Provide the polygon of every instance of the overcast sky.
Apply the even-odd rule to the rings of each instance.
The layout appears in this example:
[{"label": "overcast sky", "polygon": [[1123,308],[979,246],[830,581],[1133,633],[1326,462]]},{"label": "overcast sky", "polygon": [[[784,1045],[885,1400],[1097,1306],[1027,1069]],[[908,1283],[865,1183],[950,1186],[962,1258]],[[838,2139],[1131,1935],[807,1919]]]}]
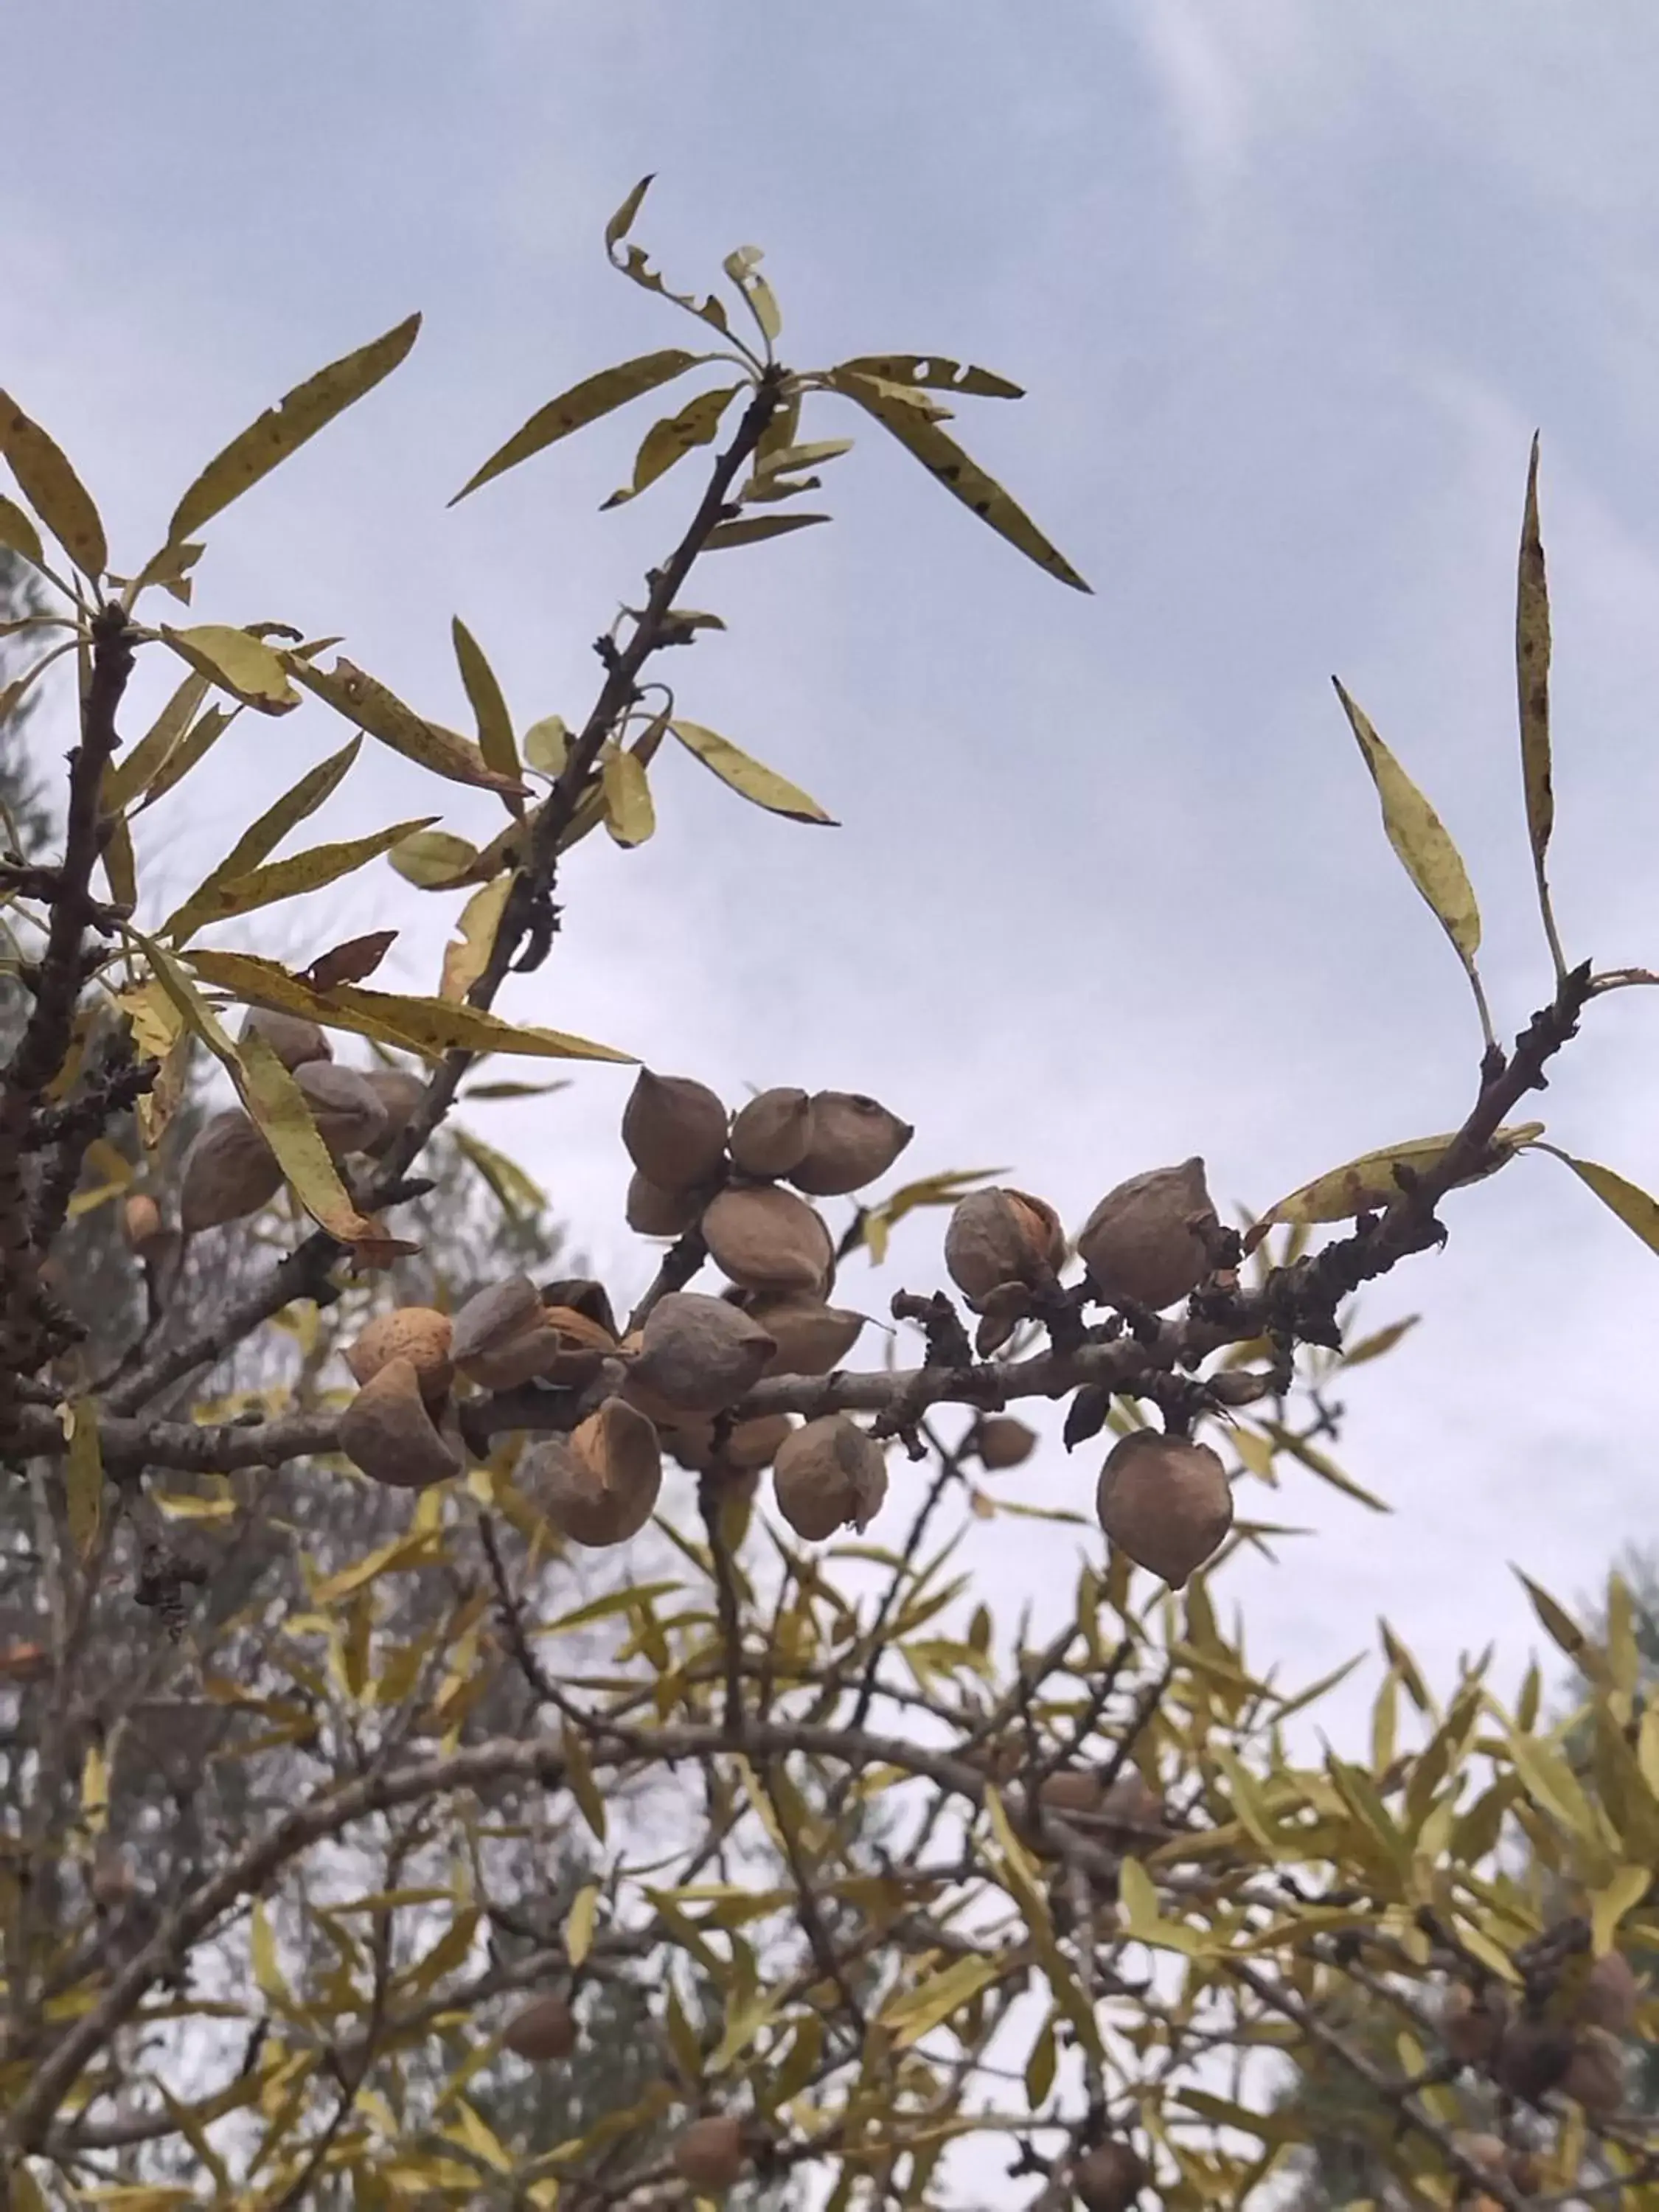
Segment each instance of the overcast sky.
[{"label": "overcast sky", "polygon": [[[981,527],[873,429],[824,410],[805,434],[861,434],[830,478],[835,526],[711,562],[693,592],[731,630],[676,659],[681,705],[810,788],[844,826],[810,831],[744,807],[683,756],[662,763],[658,838],[630,855],[592,840],[571,865],[557,956],[505,1003],[720,1086],[797,1082],[872,1091],[919,1125],[907,1168],[1004,1166],[1076,1222],[1123,1175],[1201,1151],[1218,1196],[1259,1205],[1361,1149],[1455,1125],[1473,1094],[1479,1036],[1455,959],[1395,863],[1328,679],[1339,672],[1441,807],[1484,899],[1488,988],[1511,1030],[1548,989],[1526,854],[1514,731],[1512,576],[1528,441],[1540,426],[1557,641],[1558,903],[1570,955],[1618,964],[1659,957],[1656,471],[1659,471],[1659,160],[1650,128],[1659,26],[1648,7],[1098,4],[587,6],[295,0],[281,9],[91,3],[8,22],[9,142],[0,197],[0,375],[70,452],[104,507],[118,568],[147,553],[202,459],[292,382],[420,306],[426,330],[393,381],[210,528],[199,616],[347,634],[346,652],[439,719],[464,720],[447,627],[459,611],[495,659],[520,720],[583,712],[597,677],[589,642],[678,532],[695,489],[688,469],[620,514],[599,515],[653,410],[608,423],[445,514],[445,499],[537,404],[606,362],[684,338],[690,325],[605,270],[599,232],[636,176],[660,173],[637,236],[688,287],[740,241],[764,244],[796,364],[896,349],[981,360],[1029,387],[1024,404],[963,403],[957,427],[1095,585],[1090,599],[1060,589]],[[1368,1318],[1427,1317],[1404,1352],[1353,1381],[1346,1462],[1396,1508],[1384,1522],[1300,1480],[1264,1510],[1320,1533],[1236,1577],[1256,1657],[1310,1676],[1365,1641],[1382,1611],[1445,1681],[1459,1650],[1498,1638],[1510,1679],[1535,1633],[1508,1560],[1571,1598],[1655,1521],[1644,1368],[1659,1315],[1659,1264],[1552,1162],[1533,1158],[1452,1206],[1453,1242],[1376,1292]],[[545,1105],[481,1109],[624,1293],[649,1262],[621,1227],[623,1072],[596,1071]],[[1599,1006],[1544,1103],[1558,1139],[1659,1188],[1659,1006],[1632,994]],[[320,708],[273,724],[246,717],[147,848],[159,898],[187,890],[260,803],[340,738]],[[429,989],[453,901],[422,900],[385,869],[282,946],[309,957],[349,927],[403,922],[398,979]],[[434,787],[371,746],[330,817],[341,836],[425,810]],[[1075,1539],[1001,1521],[975,1539],[988,1592],[1041,1590]],[[890,1279],[843,1279],[850,1303],[938,1281],[936,1222],[901,1234]],[[1097,1460],[1054,1455],[1020,1494],[1087,1501]],[[487,836],[493,802],[458,793],[447,823]]]}]

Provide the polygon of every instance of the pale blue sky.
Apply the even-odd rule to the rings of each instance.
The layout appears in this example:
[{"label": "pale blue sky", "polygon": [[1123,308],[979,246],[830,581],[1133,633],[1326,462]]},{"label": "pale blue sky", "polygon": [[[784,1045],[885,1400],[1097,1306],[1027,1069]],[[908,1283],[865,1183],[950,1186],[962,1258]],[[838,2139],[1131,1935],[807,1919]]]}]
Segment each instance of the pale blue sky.
[{"label": "pale blue sky", "polygon": [[[1659,956],[1656,758],[1659,167],[1650,131],[1659,26],[1644,7],[1336,9],[1301,1],[814,9],[798,4],[212,6],[90,4],[9,23],[9,140],[0,200],[0,374],[65,444],[100,495],[119,556],[143,556],[201,459],[290,382],[420,305],[427,329],[396,380],[211,529],[202,615],[346,631],[350,655],[441,717],[462,714],[447,632],[459,611],[497,660],[520,719],[580,711],[594,681],[588,641],[678,528],[688,480],[604,517],[650,404],[444,513],[443,500],[532,408],[597,365],[679,337],[677,319],[605,270],[598,232],[637,174],[661,173],[638,236],[688,285],[740,240],[764,243],[798,362],[898,347],[980,359],[1029,386],[1020,406],[964,405],[957,427],[1097,586],[1086,599],[1048,583],[866,429],[831,477],[836,527],[714,562],[696,592],[732,629],[676,665],[682,706],[807,785],[845,824],[821,834],[761,818],[678,757],[659,776],[660,836],[635,855],[583,848],[558,957],[508,1003],[718,1084],[820,1082],[876,1091],[918,1124],[916,1167],[1006,1164],[1076,1220],[1121,1175],[1201,1150],[1219,1194],[1261,1202],[1358,1150],[1455,1124],[1471,1092],[1477,1039],[1455,963],[1394,864],[1328,679],[1339,671],[1443,809],[1484,896],[1489,988],[1513,1027],[1547,978],[1530,897],[1513,738],[1512,572],[1528,438],[1541,425],[1558,653],[1559,906],[1571,953],[1614,963]],[[1459,1201],[1449,1252],[1406,1272],[1370,1308],[1429,1316],[1412,1347],[1352,1386],[1348,1463],[1399,1507],[1385,1524],[1299,1483],[1273,1510],[1323,1531],[1278,1570],[1240,1573],[1256,1652],[1312,1672],[1346,1654],[1383,1610],[1445,1676],[1460,1646],[1533,1638],[1510,1558],[1570,1596],[1655,1519],[1641,1370],[1659,1314],[1659,1266],[1547,1161]],[[1604,1006],[1545,1102],[1559,1139],[1659,1188],[1659,1004]],[[562,1098],[480,1124],[541,1172],[581,1242],[625,1283],[644,1263],[620,1229],[622,1077],[595,1072]],[[159,884],[185,890],[254,805],[337,738],[311,710],[229,745],[155,851]],[[404,975],[427,988],[449,912],[382,874],[328,922],[405,920]],[[988,1588],[1037,1589],[1069,1539],[1005,1522],[975,1540]],[[419,811],[428,787],[377,753],[342,793],[339,835]],[[1087,1499],[1095,1465],[1058,1456],[1027,1493]],[[929,1287],[936,1243],[920,1229],[898,1240],[894,1277]],[[462,797],[448,820],[487,830],[490,806]]]}]

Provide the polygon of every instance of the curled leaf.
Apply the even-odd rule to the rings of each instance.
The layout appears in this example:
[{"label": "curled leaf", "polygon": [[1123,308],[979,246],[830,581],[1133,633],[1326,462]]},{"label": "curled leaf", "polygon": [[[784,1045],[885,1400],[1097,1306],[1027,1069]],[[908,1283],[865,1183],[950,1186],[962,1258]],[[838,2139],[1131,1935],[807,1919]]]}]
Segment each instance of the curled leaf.
[{"label": "curled leaf", "polygon": [[607,253],[626,236],[634,222],[653,179],[653,174],[648,173],[635,185],[607,223],[605,231],[605,243]]},{"label": "curled leaf", "polygon": [[515,877],[509,870],[475,893],[462,911],[459,924],[459,936],[447,945],[444,955],[440,995],[445,1000],[462,1002],[489,964],[500,922]]},{"label": "curled leaf", "polygon": [[44,550],[38,532],[27,513],[7,497],[0,495],[0,546],[17,554],[38,568],[44,562]]},{"label": "curled leaf", "polygon": [[232,441],[207,465],[182,496],[168,527],[168,544],[178,544],[223,509],[392,372],[410,352],[422,323],[416,313],[377,339],[336,361],[292,390]]},{"label": "curled leaf", "polygon": [[1516,642],[1520,731],[1526,811],[1540,914],[1559,978],[1565,975],[1565,963],[1557,934],[1546,872],[1546,858],[1554,820],[1549,688],[1552,643],[1547,581],[1538,508],[1539,439],[1535,434],[1531,446],[1518,562]]},{"label": "curled leaf", "polygon": [[629,360],[586,379],[541,408],[479,468],[449,503],[453,507],[478,488],[554,443],[682,374],[704,357],[670,348]]},{"label": "curled leaf", "polygon": [[302,980],[313,989],[324,993],[341,983],[362,981],[376,970],[399,933],[388,929],[356,937],[322,954],[304,970]]},{"label": "curled leaf", "polygon": [[601,767],[601,786],[605,802],[606,827],[614,842],[623,847],[635,847],[648,840],[655,828],[654,810],[646,770],[632,751],[617,750],[606,755]]},{"label": "curled leaf", "polygon": [[603,504],[607,510],[632,500],[696,447],[712,443],[727,404],[744,386],[735,383],[696,394],[678,414],[656,422],[646,434],[637,453],[630,485],[612,494]]},{"label": "curled leaf", "polygon": [[245,630],[213,623],[181,630],[162,624],[161,634],[172,648],[192,667],[244,704],[269,715],[289,712],[301,702],[290,682],[282,655]]},{"label": "curled leaf", "polygon": [[328,672],[289,655],[289,664],[296,680],[344,717],[392,750],[441,778],[463,784],[524,796],[529,789],[514,776],[489,768],[478,747],[453,732],[422,718],[384,685],[342,657]]},{"label": "curled leaf", "polygon": [[[0,447],[27,501],[82,574],[96,583],[107,568],[106,540],[97,508],[65,455],[40,425],[27,416],[4,391],[0,391]],[[35,550],[26,557],[39,560],[39,540]]]}]

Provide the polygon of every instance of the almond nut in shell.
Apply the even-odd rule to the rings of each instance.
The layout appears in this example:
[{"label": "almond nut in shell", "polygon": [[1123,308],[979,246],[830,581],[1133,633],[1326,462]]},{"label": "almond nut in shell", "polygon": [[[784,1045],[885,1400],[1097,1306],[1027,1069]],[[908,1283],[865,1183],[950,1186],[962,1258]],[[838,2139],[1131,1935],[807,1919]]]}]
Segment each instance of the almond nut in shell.
[{"label": "almond nut in shell", "polygon": [[973,1446],[987,1472],[1006,1471],[1023,1463],[1030,1455],[1037,1441],[1036,1432],[1017,1418],[1007,1415],[988,1415],[980,1421],[974,1433]]},{"label": "almond nut in shell", "polygon": [[1051,1280],[1065,1256],[1065,1237],[1053,1209],[1028,1193],[994,1188],[969,1194],[953,1209],[945,1236],[944,1254],[948,1273],[971,1304],[976,1304],[1006,1283],[1040,1288]]},{"label": "almond nut in shell", "polygon": [[1126,2212],[1144,2188],[1148,2178],[1145,2164],[1130,2145],[1119,2140],[1109,2140],[1084,2151],[1073,2166],[1073,2190],[1085,2212]]},{"label": "almond nut in shell", "polygon": [[741,2124],[734,2115],[713,2115],[693,2120],[679,2135],[672,2154],[675,2168],[682,2179],[702,2189],[724,2191],[732,2187],[741,2179],[744,2163]]},{"label": "almond nut in shell", "polygon": [[365,1475],[392,1487],[418,1489],[464,1473],[466,1457],[453,1429],[435,1425],[413,1363],[404,1357],[388,1360],[359,1391],[341,1418],[338,1431],[339,1448]]},{"label": "almond nut in shell", "polygon": [[718,1297],[679,1291],[661,1297],[647,1316],[628,1382],[627,1395],[649,1410],[665,1407],[668,1418],[717,1413],[743,1398],[760,1377],[776,1347],[774,1337],[744,1310]]},{"label": "almond nut in shell", "polygon": [[398,1308],[374,1317],[343,1356],[358,1385],[368,1384],[391,1358],[407,1358],[416,1369],[423,1395],[430,1401],[442,1399],[453,1376],[450,1352],[452,1328],[448,1317],[433,1308]]},{"label": "almond nut in shell", "polygon": [[1108,1456],[1097,1486],[1097,1512],[1103,1531],[1132,1560],[1177,1589],[1218,1550],[1233,1521],[1233,1497],[1222,1461],[1210,1447],[1146,1428],[1122,1437]]},{"label": "almond nut in shell", "polygon": [[622,1127],[623,1144],[636,1169],[660,1190],[675,1191],[708,1183],[718,1174],[725,1157],[727,1122],[725,1106],[711,1089],[689,1078],[662,1077],[643,1068],[624,1109]]},{"label": "almond nut in shell", "polygon": [[820,1091],[810,1101],[811,1134],[811,1146],[787,1177],[799,1189],[815,1196],[842,1195],[864,1188],[887,1171],[910,1142],[915,1129],[874,1100],[860,1095]]},{"label": "almond nut in shell", "polygon": [[249,1010],[240,1032],[244,1038],[253,1033],[259,1036],[291,1073],[305,1064],[330,1060],[332,1056],[332,1044],[325,1030],[313,1019],[272,1009],[257,1008]]},{"label": "almond nut in shell", "polygon": [[822,1295],[834,1270],[834,1246],[828,1228],[811,1206],[793,1193],[774,1185],[726,1188],[717,1195],[702,1215],[702,1232],[714,1259],[728,1277],[744,1289],[766,1292],[805,1291]]},{"label": "almond nut in shell", "polygon": [[526,2060],[539,2063],[566,2060],[574,2052],[578,2039],[577,2024],[571,2005],[562,1996],[548,1995],[530,2000],[514,2016],[501,2037],[504,2047]]},{"label": "almond nut in shell", "polygon": [[765,1371],[769,1375],[823,1376],[840,1366],[866,1324],[866,1316],[827,1305],[822,1299],[799,1292],[777,1296],[753,1296],[745,1300],[746,1311],[775,1339],[777,1346]]},{"label": "almond nut in shell", "polygon": [[727,1145],[734,1165],[744,1175],[766,1179],[791,1175],[807,1155],[814,1133],[812,1106],[805,1091],[778,1087],[762,1091],[746,1103],[733,1118]]},{"label": "almond nut in shell", "polygon": [[1204,1231],[1215,1226],[1217,1216],[1206,1187],[1203,1160],[1195,1157],[1177,1166],[1137,1176],[1117,1186],[1097,1206],[1078,1238],[1078,1248],[1096,1291],[1109,1303],[1162,1310],[1191,1294],[1210,1269],[1209,1249]]},{"label": "almond nut in shell", "polygon": [[644,1527],[655,1507],[661,1484],[660,1448],[654,1426],[646,1415],[620,1398],[611,1397],[568,1437],[548,1437],[531,1448],[519,1465],[518,1484],[562,1534],[586,1548],[601,1548],[627,1541]]},{"label": "almond nut in shell", "polygon": [[779,1447],[774,1462],[774,1487],[780,1511],[797,1534],[810,1541],[823,1541],[847,1525],[863,1531],[878,1511],[888,1489],[885,1461],[881,1447],[848,1415],[836,1413],[814,1419],[793,1431]]},{"label": "almond nut in shell", "polygon": [[363,1073],[325,1060],[304,1063],[294,1071],[295,1080],[303,1095],[320,1135],[331,1152],[340,1155],[365,1152],[385,1136],[388,1121],[387,1109]]},{"label": "almond nut in shell", "polygon": [[264,1138],[248,1115],[239,1109],[231,1109],[210,1119],[189,1148],[183,1166],[179,1202],[180,1226],[187,1235],[258,1212],[274,1197],[283,1182],[281,1170]]},{"label": "almond nut in shell", "polygon": [[407,1127],[424,1096],[427,1086],[424,1079],[408,1070],[398,1067],[375,1067],[366,1072],[364,1078],[380,1101],[386,1116],[385,1128],[377,1139],[362,1149],[372,1158],[384,1157]]},{"label": "almond nut in shell", "polygon": [[527,1276],[519,1275],[483,1289],[465,1302],[453,1318],[452,1354],[456,1368],[480,1388],[494,1390],[512,1389],[544,1375],[560,1356],[561,1343],[557,1329],[550,1324],[539,1292]]},{"label": "almond nut in shell", "polygon": [[675,1237],[694,1225],[701,1210],[701,1199],[695,1191],[670,1191],[659,1188],[636,1170],[630,1178],[625,1199],[625,1218],[629,1229],[642,1236]]}]

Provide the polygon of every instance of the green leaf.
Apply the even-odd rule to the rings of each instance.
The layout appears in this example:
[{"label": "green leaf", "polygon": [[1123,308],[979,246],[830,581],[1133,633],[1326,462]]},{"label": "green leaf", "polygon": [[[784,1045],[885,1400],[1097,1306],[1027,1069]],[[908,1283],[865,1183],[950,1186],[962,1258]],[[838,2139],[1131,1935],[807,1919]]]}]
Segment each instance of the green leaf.
[{"label": "green leaf", "polygon": [[963,394],[1014,399],[1025,396],[1022,387],[989,371],[970,365],[965,367],[942,356],[858,356],[841,363],[836,373],[929,389],[939,389]]},{"label": "green leaf", "polygon": [[422,889],[439,890],[454,887],[464,882],[479,857],[478,848],[463,837],[441,830],[426,830],[404,839],[392,849],[389,857],[392,868],[405,879]]},{"label": "green leaf", "polygon": [[1549,1144],[1540,1144],[1535,1148],[1551,1154],[1570,1167],[1607,1206],[1651,1249],[1659,1253],[1659,1204],[1644,1190],[1604,1166],[1571,1155]]},{"label": "green leaf", "polygon": [[[1395,1172],[1398,1167],[1420,1177],[1434,1171],[1456,1139],[1455,1132],[1382,1147],[1327,1172],[1275,1204],[1254,1223],[1246,1238],[1247,1249],[1255,1249],[1272,1226],[1287,1223],[1311,1224],[1339,1221],[1386,1207],[1402,1194]],[[1522,1148],[1536,1143],[1544,1125],[1532,1122],[1502,1127],[1493,1133],[1485,1162],[1458,1179],[1455,1188],[1465,1188],[1498,1171]]]},{"label": "green leaf", "polygon": [[654,808],[645,769],[632,752],[618,750],[609,753],[602,763],[601,782],[605,807],[606,827],[614,842],[627,848],[647,842],[655,829]]},{"label": "green leaf", "polygon": [[814,513],[740,518],[717,525],[705,541],[705,550],[728,550],[827,523],[832,519],[828,514]]},{"label": "green leaf", "polygon": [[81,1560],[88,1559],[98,1536],[101,1516],[104,1479],[96,1401],[82,1396],[72,1401],[70,1407],[71,1425],[64,1465],[65,1508],[70,1539]]},{"label": "green leaf", "polygon": [[422,817],[414,822],[404,822],[360,838],[317,846],[276,863],[206,884],[171,918],[165,932],[179,945],[204,927],[322,888],[362,868],[435,817]]},{"label": "green leaf", "polygon": [[342,984],[324,994],[312,989],[276,962],[251,954],[193,950],[190,957],[194,972],[244,1003],[302,1014],[326,1026],[367,1035],[435,1059],[452,1048],[550,1058],[579,1058],[637,1065],[632,1056],[602,1045],[539,1027],[519,1027],[483,1009],[452,1004],[439,998],[396,995]]},{"label": "green leaf", "polygon": [[1565,964],[1555,929],[1546,871],[1546,858],[1554,822],[1550,720],[1549,678],[1552,653],[1551,624],[1545,557],[1540,532],[1537,493],[1540,441],[1535,434],[1531,447],[1518,562],[1516,643],[1520,731],[1527,819],[1540,913],[1559,978],[1565,974]]},{"label": "green leaf", "polygon": [[1065,584],[1086,593],[1091,587],[999,483],[975,463],[924,411],[877,379],[845,368],[830,373],[829,386],[860,405],[913,454],[945,488],[1039,567]]},{"label": "green leaf", "polygon": [[32,520],[23,509],[4,495],[0,495],[0,547],[7,548],[37,567],[43,565],[44,550],[39,534]]},{"label": "green leaf", "polygon": [[449,503],[453,507],[481,486],[563,438],[678,376],[705,357],[671,348],[629,360],[587,378],[541,408],[476,471]]},{"label": "green leaf", "polygon": [[529,790],[515,775],[505,775],[489,766],[479,748],[458,734],[422,718],[384,685],[340,656],[326,672],[290,656],[289,664],[295,679],[348,720],[394,750],[444,780],[525,797]]},{"label": "green leaf", "polygon": [[191,666],[243,703],[267,714],[289,713],[301,702],[290,683],[283,657],[264,641],[229,625],[209,624],[179,631],[163,623],[161,635]]},{"label": "green leaf", "polygon": [[1385,830],[1390,842],[1417,890],[1440,921],[1463,963],[1485,1012],[1474,961],[1481,934],[1478,907],[1462,856],[1431,803],[1408,776],[1363,712],[1336,678],[1332,680],[1378,793]]},{"label": "green leaf", "polygon": [[27,501],[82,574],[95,583],[107,568],[107,541],[95,506],[64,453],[41,426],[27,416],[3,390],[0,390],[0,447]]},{"label": "green leaf", "polygon": [[603,504],[606,511],[632,500],[696,447],[712,443],[728,404],[745,386],[734,384],[704,392],[694,397],[677,415],[657,422],[647,434],[638,450],[630,485],[612,494]]},{"label": "green leaf", "polygon": [[480,750],[486,765],[511,784],[521,783],[521,771],[510,715],[501,690],[484,653],[458,616],[452,623],[453,641],[465,689],[474,714]]},{"label": "green leaf", "polygon": [[144,737],[111,763],[103,778],[100,805],[104,811],[118,813],[145,790],[182,737],[206,694],[209,679],[193,672],[178,686]]},{"label": "green leaf", "polygon": [[341,412],[377,385],[407,356],[421,326],[421,316],[413,314],[374,341],[337,360],[295,388],[223,448],[209,464],[182,496],[168,526],[169,544],[185,539],[285,459]]},{"label": "green leaf", "polygon": [[673,718],[668,725],[676,738],[718,778],[754,804],[788,817],[806,823],[838,826],[814,799],[787,781],[745,754],[722,736],[696,723]]},{"label": "green leaf", "polygon": [[224,883],[246,875],[259,866],[289,831],[314,813],[333,793],[354,763],[361,750],[362,738],[353,738],[347,745],[310,769],[252,823],[185,902],[163,922],[160,934],[176,935],[181,915]]}]

